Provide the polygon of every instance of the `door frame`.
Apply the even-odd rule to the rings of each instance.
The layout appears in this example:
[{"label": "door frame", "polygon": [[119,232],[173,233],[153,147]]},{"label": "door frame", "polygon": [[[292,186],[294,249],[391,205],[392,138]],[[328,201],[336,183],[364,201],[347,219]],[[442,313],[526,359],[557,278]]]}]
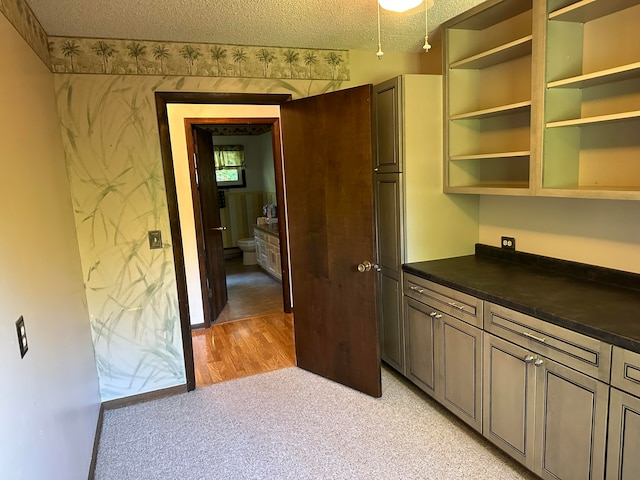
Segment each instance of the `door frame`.
[{"label": "door frame", "polygon": [[[284,206],[284,198],[282,182],[283,177],[280,144],[280,120],[276,118],[256,118],[184,118],[187,145],[188,159],[196,235],[196,242],[201,282],[202,299],[204,307],[204,328],[210,327],[215,320],[212,315],[206,283],[208,271],[206,263],[205,248],[201,210],[201,200],[197,181],[196,166],[194,161],[193,128],[199,126],[222,125],[271,125],[271,136],[276,184],[276,196],[278,205]],[[282,269],[283,303],[285,312],[290,313],[290,282],[288,268],[288,260],[286,240],[286,235],[280,230],[280,238],[285,239],[281,244]],[[283,214],[279,221],[287,222]]]},{"label": "door frame", "polygon": [[[184,255],[178,208],[177,190],[169,129],[167,105],[171,103],[184,104],[237,104],[260,105],[281,105],[291,100],[292,96],[288,94],[205,93],[201,92],[155,92],[155,99],[159,133],[160,146],[171,233],[178,299],[178,307],[180,319],[187,391],[194,390],[196,386],[194,361]],[[284,179],[279,120],[272,127],[272,139],[276,185],[276,197],[279,205],[285,206]],[[291,307],[287,255],[282,255],[283,281],[283,296],[285,312],[291,312]],[[286,231],[286,218],[284,214],[278,223],[281,242],[281,251],[288,252]],[[243,120],[250,124],[252,119],[233,119],[231,123],[240,124]],[[206,124],[206,118],[198,119],[201,124]],[[192,175],[192,186],[194,180]]]}]

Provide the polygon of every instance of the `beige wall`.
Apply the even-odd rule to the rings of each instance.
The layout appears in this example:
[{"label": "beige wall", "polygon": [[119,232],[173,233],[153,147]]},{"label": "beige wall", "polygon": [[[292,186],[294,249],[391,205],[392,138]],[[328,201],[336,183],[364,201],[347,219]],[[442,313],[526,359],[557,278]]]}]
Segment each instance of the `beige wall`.
[{"label": "beige wall", "polygon": [[480,196],[480,242],[489,245],[500,246],[500,235],[515,236],[517,250],[633,272],[640,273],[640,201],[608,200],[504,197]]},{"label": "beige wall", "polygon": [[[0,14],[0,176],[0,373],[1,382],[0,407],[0,477],[10,479],[63,478],[87,478],[100,402],[97,377],[71,200],[55,100],[53,76],[34,52],[18,34],[4,16]],[[21,360],[14,321],[24,316],[29,345],[26,355]]]}]

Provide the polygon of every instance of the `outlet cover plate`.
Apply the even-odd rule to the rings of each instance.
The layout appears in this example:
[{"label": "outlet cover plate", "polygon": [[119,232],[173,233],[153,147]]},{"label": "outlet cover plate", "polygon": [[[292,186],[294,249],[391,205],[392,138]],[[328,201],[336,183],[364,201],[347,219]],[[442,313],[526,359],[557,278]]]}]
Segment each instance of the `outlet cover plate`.
[{"label": "outlet cover plate", "polygon": [[515,238],[513,237],[502,236],[501,239],[501,247],[502,249],[515,250]]}]

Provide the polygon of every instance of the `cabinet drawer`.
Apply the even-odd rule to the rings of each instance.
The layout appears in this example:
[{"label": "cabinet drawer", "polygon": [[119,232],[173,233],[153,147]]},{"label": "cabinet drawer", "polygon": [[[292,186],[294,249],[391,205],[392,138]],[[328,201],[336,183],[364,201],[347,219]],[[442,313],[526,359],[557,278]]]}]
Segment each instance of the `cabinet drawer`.
[{"label": "cabinet drawer", "polygon": [[495,304],[485,302],[484,310],[485,330],[579,371],[605,382],[609,383],[611,371],[611,345],[601,341]]},{"label": "cabinet drawer", "polygon": [[403,291],[406,296],[413,298],[419,301],[428,303],[433,307],[453,317],[482,328],[483,322],[483,317],[482,300],[466,294],[427,280],[411,274],[405,273]]},{"label": "cabinet drawer", "polygon": [[279,241],[279,237],[275,235],[267,235],[267,242],[277,248],[277,246],[278,248],[280,243]]},{"label": "cabinet drawer", "polygon": [[259,238],[263,240],[267,240],[268,234],[265,232],[259,229],[254,229],[254,236]]},{"label": "cabinet drawer", "polygon": [[619,389],[640,397],[640,354],[636,353],[614,346],[613,351],[611,384]]}]

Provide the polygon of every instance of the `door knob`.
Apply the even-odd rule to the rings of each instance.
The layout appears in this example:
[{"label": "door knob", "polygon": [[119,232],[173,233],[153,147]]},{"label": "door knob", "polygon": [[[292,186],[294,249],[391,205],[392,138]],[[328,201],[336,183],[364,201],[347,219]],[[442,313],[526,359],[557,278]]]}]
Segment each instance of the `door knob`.
[{"label": "door knob", "polygon": [[362,273],[370,271],[372,269],[373,265],[372,263],[368,261],[361,262],[363,263],[358,264],[357,269],[360,273]]},{"label": "door knob", "polygon": [[218,227],[214,227],[209,230],[216,231],[222,231],[227,230],[227,227],[225,226],[222,226]]}]

